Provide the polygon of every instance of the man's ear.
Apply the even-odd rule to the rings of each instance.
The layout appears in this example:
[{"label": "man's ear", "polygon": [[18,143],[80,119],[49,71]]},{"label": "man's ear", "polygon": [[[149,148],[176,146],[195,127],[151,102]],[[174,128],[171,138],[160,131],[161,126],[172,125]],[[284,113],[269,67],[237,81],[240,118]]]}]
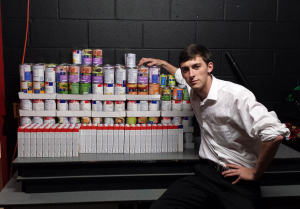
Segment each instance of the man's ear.
[{"label": "man's ear", "polygon": [[208,64],[208,73],[210,74],[213,70],[213,64],[214,63],[210,62]]}]

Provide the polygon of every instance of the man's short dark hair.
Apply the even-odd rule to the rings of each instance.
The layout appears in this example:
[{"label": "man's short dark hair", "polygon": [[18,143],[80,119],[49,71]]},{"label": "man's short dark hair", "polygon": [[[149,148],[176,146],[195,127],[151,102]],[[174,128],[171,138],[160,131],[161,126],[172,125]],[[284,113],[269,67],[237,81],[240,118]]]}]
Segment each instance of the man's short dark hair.
[{"label": "man's short dark hair", "polygon": [[209,50],[209,49],[204,46],[195,44],[191,44],[182,50],[179,57],[179,63],[181,66],[181,63],[187,62],[187,61],[195,59],[197,56],[201,56],[206,64],[207,65],[211,62],[211,58],[212,56]]}]

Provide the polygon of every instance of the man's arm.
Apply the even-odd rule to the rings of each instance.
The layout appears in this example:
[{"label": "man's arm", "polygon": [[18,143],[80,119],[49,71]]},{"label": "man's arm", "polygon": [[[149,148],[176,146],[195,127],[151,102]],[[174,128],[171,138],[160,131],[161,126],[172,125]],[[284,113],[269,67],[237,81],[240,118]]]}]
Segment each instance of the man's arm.
[{"label": "man's arm", "polygon": [[171,74],[174,76],[177,70],[178,69],[174,66],[163,60],[156,59],[150,58],[142,58],[139,63],[138,65],[144,65],[142,64],[147,63],[147,66],[151,66],[156,65],[160,66],[164,68]]}]

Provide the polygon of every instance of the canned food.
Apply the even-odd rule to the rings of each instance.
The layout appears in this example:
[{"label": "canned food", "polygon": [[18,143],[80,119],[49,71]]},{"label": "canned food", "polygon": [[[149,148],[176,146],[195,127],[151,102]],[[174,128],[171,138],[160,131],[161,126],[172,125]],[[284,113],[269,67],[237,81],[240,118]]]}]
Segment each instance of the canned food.
[{"label": "canned food", "polygon": [[44,122],[44,121],[43,117],[33,117],[32,122],[32,123],[43,124]]},{"label": "canned food", "polygon": [[22,99],[20,103],[22,104],[20,106],[22,107],[19,109],[24,110],[32,110],[33,108],[32,100],[26,99]]},{"label": "canned food", "polygon": [[114,84],[106,84],[105,82],[104,87],[104,95],[114,95]]},{"label": "canned food", "polygon": [[106,112],[113,112],[114,110],[114,102],[112,101],[103,101],[103,111]]},{"label": "canned food", "polygon": [[138,90],[137,94],[140,95],[148,95],[148,84],[138,83]]},{"label": "canned food", "polygon": [[44,94],[44,82],[33,82],[33,85],[34,93],[39,94]]},{"label": "canned food", "polygon": [[80,81],[79,73],[80,71],[80,65],[72,64],[74,65],[70,65],[69,68],[69,77],[68,79],[69,83],[79,83]]},{"label": "canned food", "polygon": [[42,100],[34,99],[33,102],[33,110],[38,111],[44,111],[44,101]]},{"label": "canned food", "polygon": [[80,82],[83,83],[91,83],[92,67],[91,65],[82,65],[80,69]]},{"label": "canned food", "polygon": [[135,67],[136,65],[136,54],[130,53],[126,53],[124,57],[125,57],[125,66],[128,67]]},{"label": "canned food", "polygon": [[56,82],[56,93],[59,93],[59,82]]},{"label": "canned food", "polygon": [[167,75],[163,74],[161,74],[160,77],[160,86],[162,86],[162,87],[167,85],[167,77],[168,79]]},{"label": "canned food", "polygon": [[116,117],[114,123],[117,124],[125,124],[125,118],[123,117]]},{"label": "canned food", "polygon": [[33,81],[38,82],[44,82],[44,79],[45,65],[40,63],[38,64],[34,64],[32,65],[33,77]]},{"label": "canned food", "polygon": [[149,111],[159,111],[159,101],[149,101]]},{"label": "canned food", "polygon": [[80,50],[73,50],[72,52],[73,64],[82,64],[82,51]]},{"label": "canned food", "polygon": [[78,117],[70,117],[69,122],[70,120],[70,124],[76,124],[80,123],[80,118]]},{"label": "canned food", "polygon": [[20,126],[22,126],[26,124],[31,124],[32,122],[32,117],[26,117],[28,116],[24,117],[20,117]]},{"label": "canned food", "polygon": [[57,110],[60,111],[67,111],[68,109],[68,101],[66,100],[57,100]]},{"label": "canned food", "polygon": [[105,64],[103,68],[104,74],[104,83],[107,84],[113,84],[114,82],[114,66],[110,65],[111,64],[106,64],[106,66]]},{"label": "canned food", "polygon": [[162,100],[166,101],[170,101],[171,99],[171,89],[168,87],[162,87]]},{"label": "canned food", "polygon": [[82,52],[83,59],[82,62],[84,64],[90,65],[92,64],[93,56],[93,50],[91,49],[83,49]]},{"label": "canned food", "polygon": [[92,110],[95,111],[103,111],[102,102],[100,101],[93,101],[92,106]]},{"label": "canned food", "polygon": [[90,124],[91,122],[91,118],[89,117],[81,117],[81,123],[84,124]]},{"label": "canned food", "polygon": [[121,84],[125,86],[126,84],[126,70],[125,66],[118,64],[116,64],[115,67],[115,83],[117,84]]},{"label": "canned food", "polygon": [[44,124],[55,124],[55,118],[53,117],[44,117]]},{"label": "canned food", "polygon": [[127,117],[126,120],[126,124],[132,125],[137,123],[137,118],[135,117]]},{"label": "canned food", "polygon": [[80,106],[80,110],[83,111],[91,111],[91,104],[90,100],[83,100],[79,103],[82,104]]},{"label": "canned food", "polygon": [[185,127],[192,127],[192,119],[193,121],[192,117],[184,117],[182,121],[182,125]]},{"label": "canned food", "polygon": [[95,117],[93,119],[93,124],[103,124],[104,123],[103,118]]},{"label": "canned food", "polygon": [[133,95],[137,95],[137,83],[127,83],[126,86],[126,93],[129,94]]},{"label": "canned food", "polygon": [[24,63],[26,64],[20,64],[19,66],[20,80],[23,81],[32,81],[32,71],[31,64]]},{"label": "canned food", "polygon": [[161,110],[164,111],[171,111],[172,107],[171,109],[171,101],[166,101],[162,100],[161,103]]},{"label": "canned food", "polygon": [[173,94],[173,100],[182,100],[183,92],[181,88],[175,87],[173,90],[172,96]]},{"label": "canned food", "polygon": [[138,111],[148,111],[148,101],[138,101],[137,107]]},{"label": "canned food", "polygon": [[93,64],[97,65],[95,64],[97,64],[101,65],[102,63],[102,55],[103,57],[102,53],[103,54],[101,49],[93,49]]},{"label": "canned food", "polygon": [[99,84],[97,83],[102,84],[103,82],[103,72],[102,65],[93,65],[92,70],[92,83],[97,84],[95,83]]},{"label": "canned food", "polygon": [[137,122],[137,124],[147,124],[148,122],[148,121],[147,117],[138,117]]},{"label": "canned food", "polygon": [[116,101],[115,104],[115,111],[118,112],[125,111],[125,102],[123,101]]},{"label": "canned food", "polygon": [[79,93],[84,95],[91,94],[91,83],[80,83],[80,92]]},{"label": "canned food", "polygon": [[148,73],[149,67],[147,66],[141,65],[143,66],[139,66],[138,69],[138,83],[148,84]]},{"label": "canned food", "polygon": [[159,122],[159,117],[149,117],[148,120],[148,124],[158,124]]},{"label": "canned food", "polygon": [[61,124],[69,124],[70,122],[68,117],[58,117],[58,123]]},{"label": "canned food", "polygon": [[159,95],[159,88],[160,88],[159,84],[149,84],[149,95]]},{"label": "canned food", "polygon": [[92,84],[92,90],[93,94],[99,95],[103,95],[103,84]]},{"label": "canned food", "polygon": [[184,143],[193,143],[193,133],[184,133],[183,138]]},{"label": "canned food", "polygon": [[158,66],[153,66],[149,67],[149,83],[154,84],[159,84],[159,83],[160,67]]},{"label": "canned food", "polygon": [[80,94],[80,83],[70,83],[69,81],[69,94]]},{"label": "canned food", "polygon": [[56,100],[45,100],[45,110],[48,111],[55,111],[56,109]]},{"label": "canned food", "polygon": [[182,101],[180,100],[172,100],[172,111],[182,111]]},{"label": "canned food", "polygon": [[59,92],[57,93],[62,94],[68,94],[69,92],[68,93],[69,89],[69,83],[67,82],[60,82],[59,85]]},{"label": "canned food", "polygon": [[173,95],[173,89],[177,87],[174,85],[173,86],[169,86],[169,87],[171,90],[171,99]]},{"label": "canned food", "polygon": [[104,124],[114,124],[114,118],[104,118]]},{"label": "canned food", "polygon": [[138,69],[135,67],[128,67],[127,70],[127,82],[130,83],[137,83]]},{"label": "canned food", "polygon": [[167,85],[171,86],[175,86],[176,84],[176,82],[174,76],[170,74],[168,74],[167,81]]},{"label": "canned food", "polygon": [[182,103],[182,110],[185,111],[192,111],[192,106],[190,100],[183,100]]},{"label": "canned food", "polygon": [[56,92],[56,82],[45,82],[45,93],[48,94],[55,94]]},{"label": "canned food", "polygon": [[183,100],[190,100],[189,95],[188,89],[187,88],[183,88]]},{"label": "canned food", "polygon": [[161,117],[161,124],[171,124],[171,117]]},{"label": "canned food", "polygon": [[172,120],[171,123],[177,125],[183,124],[182,123],[182,117],[174,117],[170,120]]},{"label": "canned food", "polygon": [[69,65],[67,64],[61,64],[57,66],[56,69],[58,69],[59,73],[59,80],[58,78],[57,82],[68,82],[68,77]]},{"label": "canned food", "polygon": [[33,84],[32,81],[21,81],[21,86],[20,84],[21,88],[21,92],[26,93],[32,93],[33,86],[31,85]]},{"label": "canned food", "polygon": [[126,88],[125,84],[115,84],[115,89],[114,94],[117,95],[125,95],[126,93]]},{"label": "canned food", "polygon": [[138,101],[127,101],[127,110],[130,111],[138,111]]},{"label": "canned food", "polygon": [[79,100],[69,100],[69,110],[74,111],[80,111],[80,105]]},{"label": "canned food", "polygon": [[51,66],[46,66],[45,71],[45,82],[54,82],[56,81],[55,76],[56,78],[55,72],[56,68],[55,66],[53,67],[54,66],[49,67]]}]

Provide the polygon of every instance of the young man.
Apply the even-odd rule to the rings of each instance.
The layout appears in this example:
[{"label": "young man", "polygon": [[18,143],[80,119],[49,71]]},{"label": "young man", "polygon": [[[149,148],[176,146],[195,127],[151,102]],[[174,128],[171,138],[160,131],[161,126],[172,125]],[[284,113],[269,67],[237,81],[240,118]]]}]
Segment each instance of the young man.
[{"label": "young man", "polygon": [[148,62],[148,66],[155,65],[160,65],[173,74],[178,82],[187,84],[190,94],[191,103],[201,130],[201,143],[199,153],[201,160],[195,167],[195,176],[187,177],[176,181],[170,187],[151,207],[152,209],[171,208],[227,208],[231,209],[238,208],[259,208],[259,202],[261,198],[260,187],[256,181],[263,173],[274,157],[282,140],[289,135],[289,131],[284,124],[281,124],[274,112],[268,112],[264,106],[256,101],[255,97],[252,92],[242,86],[229,82],[218,79],[211,75],[213,68],[210,51],[204,46],[193,44],[182,50],[179,59],[182,71],[162,60],[147,58],[141,59],[140,64]]}]

